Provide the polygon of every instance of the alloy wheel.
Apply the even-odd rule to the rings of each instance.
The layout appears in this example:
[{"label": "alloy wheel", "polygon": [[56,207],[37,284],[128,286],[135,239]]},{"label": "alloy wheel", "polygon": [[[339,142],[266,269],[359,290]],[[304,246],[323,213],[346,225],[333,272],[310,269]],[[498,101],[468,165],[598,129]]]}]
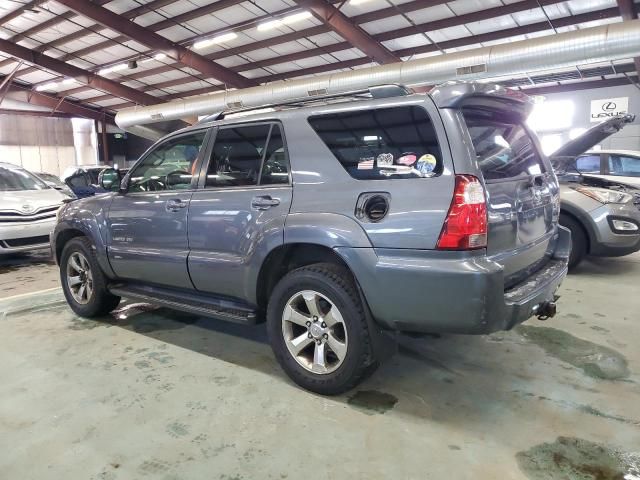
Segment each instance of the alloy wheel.
[{"label": "alloy wheel", "polygon": [[282,318],[282,332],[287,348],[297,363],[310,372],[318,374],[326,374],[331,373],[338,369],[343,362],[347,353],[348,343],[346,326],[343,318],[337,306],[325,296],[318,292],[311,290],[305,290],[297,293],[289,299],[285,306]]},{"label": "alloy wheel", "polygon": [[90,265],[86,257],[81,252],[74,252],[69,257],[66,269],[67,283],[70,292],[74,300],[79,304],[85,305],[89,302],[93,294],[94,287],[93,284],[93,277]]}]

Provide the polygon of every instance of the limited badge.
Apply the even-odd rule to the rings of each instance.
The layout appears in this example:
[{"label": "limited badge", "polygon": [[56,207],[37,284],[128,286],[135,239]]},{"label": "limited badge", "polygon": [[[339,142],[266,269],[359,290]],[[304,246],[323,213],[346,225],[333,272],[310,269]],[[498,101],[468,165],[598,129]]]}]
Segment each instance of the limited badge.
[{"label": "limited badge", "polygon": [[415,164],[417,159],[417,155],[414,153],[404,153],[402,156],[397,159],[397,164],[400,165],[404,165],[411,166]]},{"label": "limited badge", "polygon": [[361,158],[358,163],[357,168],[359,170],[370,170],[374,168],[374,157],[370,157],[366,158]]},{"label": "limited badge", "polygon": [[383,153],[379,155],[378,155],[376,161],[377,159],[377,166],[380,167],[385,167],[393,165],[394,156],[392,154],[388,153]]},{"label": "limited badge", "polygon": [[435,169],[437,162],[436,158],[430,154],[425,154],[419,158],[416,167],[418,171],[424,175],[428,175],[432,174]]}]

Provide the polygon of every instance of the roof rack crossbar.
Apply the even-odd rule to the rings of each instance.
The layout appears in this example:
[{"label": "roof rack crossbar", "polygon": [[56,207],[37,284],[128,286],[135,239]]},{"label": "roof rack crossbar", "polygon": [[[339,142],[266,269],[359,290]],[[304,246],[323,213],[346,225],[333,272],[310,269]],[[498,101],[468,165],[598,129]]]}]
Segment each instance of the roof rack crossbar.
[{"label": "roof rack crossbar", "polygon": [[390,98],[401,96],[406,96],[415,93],[410,88],[396,84],[384,84],[367,87],[368,88],[346,92],[329,94],[324,90],[315,90],[309,91],[309,97],[291,99],[286,101],[245,108],[235,108],[212,114],[201,119],[198,123],[205,123],[224,119],[227,115],[254,111],[268,108],[287,107],[301,107],[319,101],[343,98],[363,97],[367,95],[374,99]]}]

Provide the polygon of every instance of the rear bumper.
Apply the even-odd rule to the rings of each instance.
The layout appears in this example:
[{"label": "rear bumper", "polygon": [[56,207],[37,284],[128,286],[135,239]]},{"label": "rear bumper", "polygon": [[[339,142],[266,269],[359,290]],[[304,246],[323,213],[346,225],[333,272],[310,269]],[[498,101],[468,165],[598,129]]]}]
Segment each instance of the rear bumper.
[{"label": "rear bumper", "polygon": [[374,249],[370,248],[336,248],[355,274],[375,320],[384,328],[401,331],[440,333],[484,334],[496,331],[510,329],[534,315],[536,309],[544,302],[553,301],[555,293],[565,277],[570,249],[570,233],[566,229],[559,227],[555,252],[552,259],[541,269],[519,284],[505,291],[503,267],[480,253],[470,253],[464,258],[454,252]]}]

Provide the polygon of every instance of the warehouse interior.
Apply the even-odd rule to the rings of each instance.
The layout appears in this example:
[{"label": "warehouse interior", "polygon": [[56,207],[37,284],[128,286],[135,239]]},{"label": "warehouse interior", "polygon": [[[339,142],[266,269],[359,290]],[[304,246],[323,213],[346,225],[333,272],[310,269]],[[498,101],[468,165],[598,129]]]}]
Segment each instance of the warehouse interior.
[{"label": "warehouse interior", "polygon": [[[0,478],[77,479],[389,479],[640,480],[640,297],[640,0],[4,0],[0,4],[0,435],[6,446],[0,454]],[[259,155],[256,171],[229,160],[237,142],[218,148],[232,130]],[[464,247],[443,242],[456,228],[469,234]],[[393,124],[401,109],[413,109],[410,124]],[[506,172],[526,154],[527,167],[512,178]],[[287,327],[291,311],[311,321]],[[487,111],[492,115],[485,134],[475,131]],[[291,346],[300,331],[306,345],[294,353]],[[480,150],[487,141],[496,149],[488,161]],[[418,140],[393,141],[415,128]],[[513,138],[497,128],[514,124]],[[182,140],[178,157],[167,146]]]}]

